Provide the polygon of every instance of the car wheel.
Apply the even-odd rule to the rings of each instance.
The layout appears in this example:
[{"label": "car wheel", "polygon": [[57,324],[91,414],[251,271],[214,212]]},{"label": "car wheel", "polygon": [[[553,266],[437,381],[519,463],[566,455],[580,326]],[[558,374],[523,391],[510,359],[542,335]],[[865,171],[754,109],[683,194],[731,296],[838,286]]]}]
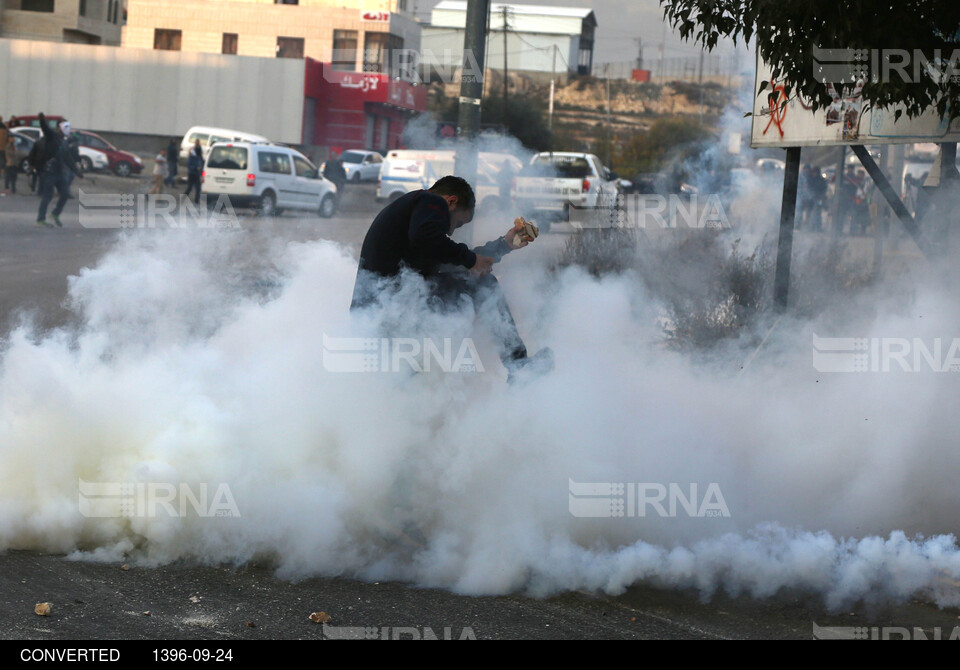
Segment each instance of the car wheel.
[{"label": "car wheel", "polygon": [[319,208],[319,216],[323,218],[330,218],[336,213],[337,207],[337,199],[331,194],[326,194],[322,199]]},{"label": "car wheel", "polygon": [[359,184],[361,180],[361,177],[359,171],[356,171],[352,176],[350,180],[352,184]]},{"label": "car wheel", "polygon": [[90,158],[86,156],[82,156],[80,160],[81,170],[82,168],[83,173],[88,173],[93,171],[93,164]]},{"label": "car wheel", "polygon": [[389,196],[387,201],[392,202],[398,199],[402,196],[402,193],[397,191],[393,191]]},{"label": "car wheel", "polygon": [[276,198],[272,191],[266,191],[261,195],[258,210],[258,214],[261,216],[275,216],[278,214],[276,206]]},{"label": "car wheel", "polygon": [[114,172],[117,176],[124,177],[129,177],[132,173],[132,166],[129,162],[125,161],[121,161],[116,164],[114,168]]}]

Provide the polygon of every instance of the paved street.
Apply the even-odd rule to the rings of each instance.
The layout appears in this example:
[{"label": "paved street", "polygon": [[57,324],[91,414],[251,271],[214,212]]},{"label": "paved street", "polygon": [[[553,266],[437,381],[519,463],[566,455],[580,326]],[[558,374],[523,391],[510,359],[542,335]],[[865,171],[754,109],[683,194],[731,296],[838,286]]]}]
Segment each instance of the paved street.
[{"label": "paved street", "polygon": [[[178,564],[159,568],[123,567],[117,563],[86,563],[30,551],[12,551],[0,556],[0,637],[14,639],[182,638],[231,640],[324,637],[323,627],[308,620],[310,613],[322,610],[331,616],[330,626],[376,627],[388,638],[396,628],[415,628],[420,636],[429,637],[428,628],[442,638],[447,627],[454,639],[464,635],[484,639],[526,638],[537,639],[599,638],[624,639],[811,638],[814,626],[877,626],[940,627],[949,633],[958,615],[919,601],[879,610],[827,613],[819,600],[785,593],[765,601],[719,596],[705,604],[694,594],[636,586],[618,598],[576,592],[544,600],[521,595],[477,598],[392,583],[370,584],[335,577],[292,582],[277,578],[269,566],[215,567]],[[7,333],[23,312],[31,314],[42,329],[69,324],[73,314],[63,306],[69,277],[94,264],[122,234],[147,234],[151,232],[81,227],[76,199],[67,204],[63,230],[35,226],[37,196],[21,193],[0,198],[0,332]],[[341,212],[331,220],[289,214],[269,221],[244,214],[239,219],[244,230],[262,233],[250,236],[251,244],[267,239],[294,240],[335,239],[356,252],[376,208],[371,184],[348,191]],[[95,193],[143,193],[146,181],[101,176],[74,184]],[[546,235],[540,253],[551,253],[561,246],[566,235]],[[52,602],[55,608],[50,618],[38,618],[32,611],[37,602]],[[486,222],[479,238],[492,226]]]}]

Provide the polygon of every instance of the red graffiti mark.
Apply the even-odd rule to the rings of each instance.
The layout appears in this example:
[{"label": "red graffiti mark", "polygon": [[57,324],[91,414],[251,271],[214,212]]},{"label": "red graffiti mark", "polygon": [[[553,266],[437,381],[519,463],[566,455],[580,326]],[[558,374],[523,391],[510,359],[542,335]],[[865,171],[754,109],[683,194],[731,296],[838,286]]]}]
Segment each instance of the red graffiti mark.
[{"label": "red graffiti mark", "polygon": [[784,84],[776,85],[771,80],[770,84],[772,89],[768,97],[770,108],[770,120],[763,132],[765,136],[772,125],[775,125],[782,139],[785,134],[783,127],[787,112],[787,98]]}]

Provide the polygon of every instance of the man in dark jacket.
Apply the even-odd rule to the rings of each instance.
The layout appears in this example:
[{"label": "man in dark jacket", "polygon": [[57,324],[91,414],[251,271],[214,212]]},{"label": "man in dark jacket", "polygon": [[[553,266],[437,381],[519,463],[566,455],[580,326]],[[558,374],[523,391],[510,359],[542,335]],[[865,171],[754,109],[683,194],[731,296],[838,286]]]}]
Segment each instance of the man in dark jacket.
[{"label": "man in dark jacket", "polygon": [[376,303],[378,296],[396,286],[401,270],[408,269],[423,275],[432,294],[446,307],[457,310],[463,297],[471,300],[497,341],[501,359],[512,381],[523,368],[545,372],[552,367],[552,352],[546,348],[531,357],[527,352],[498,281],[491,273],[493,264],[511,251],[529,244],[514,228],[502,237],[472,250],[448,236],[473,219],[475,199],[471,186],[460,177],[446,176],[437,181],[430,189],[410,192],[386,206],[375,218],[363,241],[351,309],[368,307]]},{"label": "man in dark jacket", "polygon": [[53,227],[46,219],[46,213],[55,188],[60,196],[52,213],[54,222],[59,227],[63,227],[59,216],[62,211],[69,196],[69,185],[65,177],[65,169],[82,178],[82,173],[66,140],[71,131],[69,122],[63,120],[56,131],[50,128],[43,113],[39,113],[39,121],[43,136],[43,149],[38,159],[39,187],[41,198],[36,225]]},{"label": "man in dark jacket", "polygon": [[204,166],[203,151],[199,139],[191,149],[188,156],[187,165],[188,187],[185,193],[189,200],[191,192],[195,190],[195,202],[199,204],[201,192],[201,178]]},{"label": "man in dark jacket", "polygon": [[325,161],[323,172],[323,177],[334,183],[337,188],[337,195],[340,197],[347,179],[345,170],[337,152],[331,152],[329,160]]},{"label": "man in dark jacket", "polygon": [[179,146],[177,140],[173,138],[168,143],[166,150],[166,155],[168,167],[168,176],[163,182],[171,187],[175,186],[178,169]]}]

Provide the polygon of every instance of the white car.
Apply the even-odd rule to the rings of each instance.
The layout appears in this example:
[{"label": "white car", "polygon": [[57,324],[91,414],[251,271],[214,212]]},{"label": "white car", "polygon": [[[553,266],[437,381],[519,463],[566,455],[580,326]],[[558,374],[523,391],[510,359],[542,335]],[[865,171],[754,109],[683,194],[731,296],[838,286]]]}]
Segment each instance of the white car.
[{"label": "white car", "polygon": [[[455,174],[455,150],[397,150],[388,152],[381,168],[376,199],[393,200],[411,191],[422,189],[427,189],[442,176]],[[498,176],[505,163],[509,164],[514,175],[523,167],[521,160],[509,154],[504,153],[480,152],[478,158],[478,171],[475,195],[478,206],[485,210],[501,206]]]},{"label": "white car", "polygon": [[379,179],[383,158],[378,152],[370,151],[346,150],[340,157],[348,181],[352,183],[358,183],[362,181],[375,181]]},{"label": "white car", "polygon": [[188,130],[181,141],[179,158],[181,164],[186,164],[189,152],[194,147],[197,140],[199,140],[204,153],[204,160],[208,159],[212,145],[217,143],[236,142],[261,143],[270,144],[269,140],[265,137],[241,131],[222,128],[198,126],[194,126]]},{"label": "white car", "polygon": [[326,218],[333,216],[337,209],[338,201],[336,186],[320,174],[318,170],[305,156],[291,148],[277,145],[243,142],[214,144],[202,174],[203,191],[207,194],[209,203],[214,203],[222,196],[226,196],[233,207],[255,207],[262,216],[278,216],[286,209],[313,211]]},{"label": "white car", "polygon": [[[81,145],[77,145],[80,157],[80,165],[83,172],[100,171],[109,171],[109,157],[105,152]],[[37,142],[42,135],[42,130],[37,127],[18,127],[10,130],[14,134],[29,138],[33,142]]]},{"label": "white car", "polygon": [[571,208],[614,208],[617,196],[621,194],[619,179],[593,154],[569,152],[543,152],[533,156],[514,181],[513,198],[523,210],[539,215],[559,216],[563,219],[568,218]]}]

